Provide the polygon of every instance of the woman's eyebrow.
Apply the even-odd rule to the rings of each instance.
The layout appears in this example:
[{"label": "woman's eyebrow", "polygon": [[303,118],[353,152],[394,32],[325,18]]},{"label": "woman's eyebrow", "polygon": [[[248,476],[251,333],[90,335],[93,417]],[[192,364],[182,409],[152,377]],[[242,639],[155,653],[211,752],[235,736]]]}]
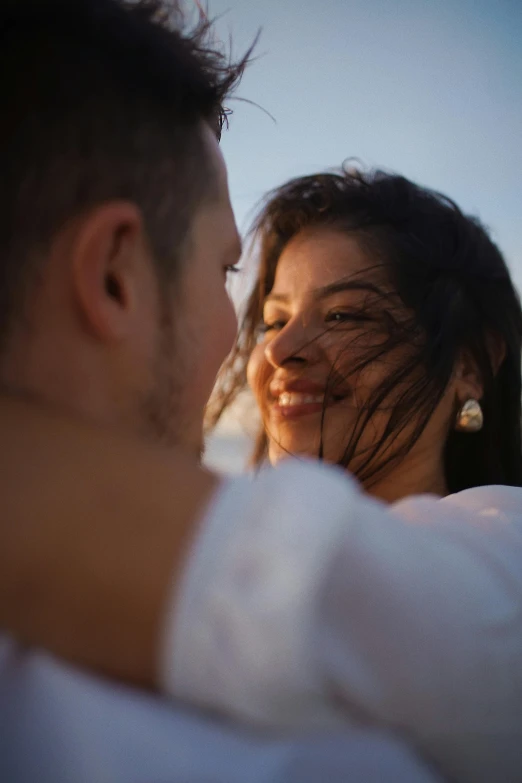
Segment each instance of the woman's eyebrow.
[{"label": "woman's eyebrow", "polygon": [[353,281],[342,280],[314,289],[312,293],[314,298],[318,300],[323,299],[338,293],[348,291],[352,291],[360,289],[362,286]]},{"label": "woman's eyebrow", "polygon": [[[313,299],[320,300],[338,293],[347,291],[351,292],[356,291],[364,291],[382,295],[382,291],[378,286],[366,281],[351,280],[340,280],[335,282],[312,290]],[[287,303],[290,298],[287,294],[279,294],[270,292],[264,300],[264,304],[272,302],[278,302]]]},{"label": "woman's eyebrow", "polygon": [[382,295],[382,291],[378,286],[368,282],[369,281],[359,281],[351,279],[353,280],[341,280],[316,289],[312,292],[315,299],[320,300],[341,292],[346,292],[363,291],[369,293],[374,293],[378,295]]}]

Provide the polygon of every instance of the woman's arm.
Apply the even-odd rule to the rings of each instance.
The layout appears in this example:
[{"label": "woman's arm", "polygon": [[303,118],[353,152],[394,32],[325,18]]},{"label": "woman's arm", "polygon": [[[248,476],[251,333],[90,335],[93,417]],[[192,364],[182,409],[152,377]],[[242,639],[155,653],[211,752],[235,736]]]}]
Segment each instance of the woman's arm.
[{"label": "woman's arm", "polygon": [[183,571],[183,558],[196,527],[217,485],[217,480],[180,452],[153,447],[85,424],[29,402],[4,397],[0,399],[0,496],[2,510],[0,528],[0,626],[27,644],[42,646],[63,657],[106,674],[150,686],[155,684],[159,641],[167,596],[175,589],[176,574]]}]

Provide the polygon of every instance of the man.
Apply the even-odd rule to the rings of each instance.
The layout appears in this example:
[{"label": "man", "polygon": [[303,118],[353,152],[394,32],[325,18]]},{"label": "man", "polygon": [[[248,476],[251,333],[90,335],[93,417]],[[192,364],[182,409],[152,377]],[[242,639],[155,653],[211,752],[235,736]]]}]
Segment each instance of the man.
[{"label": "man", "polygon": [[[95,425],[168,447],[174,444],[197,456],[202,448],[202,412],[220,365],[232,345],[237,323],[225,289],[226,275],[239,258],[240,246],[228,196],[225,167],[216,142],[223,101],[239,77],[243,64],[231,68],[208,44],[205,25],[192,35],[180,32],[181,17],[158,0],[35,0],[29,3],[10,0],[0,10],[3,118],[0,140],[3,155],[0,222],[1,376],[4,390],[33,399]],[[11,783],[88,783],[146,781],[262,781],[383,780],[426,781],[434,779],[404,747],[376,733],[356,731],[291,739],[257,735],[72,670],[43,654],[21,649],[7,637],[2,640],[0,678],[0,778]],[[211,477],[193,474],[174,450],[172,465],[199,484],[198,497],[180,490],[179,502],[191,517],[200,513],[216,482]],[[166,465],[150,457],[161,483],[167,478]],[[140,482],[128,465],[120,481]],[[142,653],[128,649],[130,670]],[[61,449],[60,426],[57,415],[55,449]],[[112,581],[114,562],[108,560],[106,574]],[[57,570],[67,565],[57,550]],[[156,546],[144,534],[143,549]],[[29,473],[32,447],[26,442]]]}]

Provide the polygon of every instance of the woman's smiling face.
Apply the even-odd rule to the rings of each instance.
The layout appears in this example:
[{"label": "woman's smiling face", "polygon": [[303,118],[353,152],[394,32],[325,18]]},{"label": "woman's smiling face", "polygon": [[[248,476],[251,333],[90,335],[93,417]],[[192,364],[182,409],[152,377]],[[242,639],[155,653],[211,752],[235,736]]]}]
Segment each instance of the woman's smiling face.
[{"label": "woman's smiling face", "polygon": [[[382,399],[370,413],[381,384],[392,371],[402,364],[414,347],[416,335],[409,332],[408,337],[390,347],[389,319],[398,324],[411,320],[385,277],[385,267],[371,258],[356,235],[329,227],[301,231],[287,244],[278,261],[273,286],[264,303],[262,335],[248,365],[248,379],[262,413],[268,440],[268,457],[273,464],[288,455],[320,457],[333,464],[342,461],[348,448],[356,441],[348,466],[354,474],[364,464],[385,432],[393,408],[400,404],[402,385],[394,389],[393,398]],[[411,428],[407,427],[393,439],[393,450],[411,435]],[[437,437],[442,449],[444,433],[443,426]]]},{"label": "woman's smiling face", "polygon": [[289,454],[317,457],[322,447],[325,460],[336,462],[341,459],[353,429],[366,387],[376,385],[384,368],[375,366],[357,374],[356,365],[362,351],[366,354],[377,338],[375,327],[368,329],[373,316],[369,300],[371,293],[356,286],[372,265],[355,237],[333,229],[323,228],[299,233],[287,244],[278,261],[273,288],[264,303],[262,337],[249,362],[248,378],[264,417],[269,441],[269,458],[272,463]]},{"label": "woman's smiling face", "polygon": [[[289,180],[270,194],[255,221],[252,234],[260,262],[259,276],[244,309],[238,341],[220,380],[212,413],[215,421],[249,382],[263,417],[250,462],[254,467],[292,455],[323,459],[352,472],[372,495],[391,501],[421,492],[442,495],[486,483],[521,481],[520,430],[499,424],[520,419],[520,372],[521,308],[503,257],[478,220],[466,215],[447,197],[394,174],[373,170],[368,172],[344,168]],[[484,425],[479,435],[458,431],[462,407],[472,399],[484,408]]]}]

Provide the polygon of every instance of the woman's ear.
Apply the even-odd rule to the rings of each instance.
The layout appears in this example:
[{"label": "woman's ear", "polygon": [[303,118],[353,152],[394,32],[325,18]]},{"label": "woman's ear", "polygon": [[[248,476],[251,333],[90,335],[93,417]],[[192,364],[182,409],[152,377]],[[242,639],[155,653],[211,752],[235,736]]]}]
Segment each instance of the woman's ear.
[{"label": "woman's ear", "polygon": [[[482,375],[475,360],[468,351],[461,353],[457,362],[454,375],[455,389],[458,400],[462,403],[469,399],[476,399],[478,402],[482,397],[484,392]],[[497,374],[505,358],[506,352],[505,344],[502,338],[496,335],[491,334],[486,337],[486,344],[490,362],[491,370],[494,376]]]},{"label": "woman's ear", "polygon": [[468,352],[461,354],[457,362],[454,374],[454,385],[456,397],[461,405],[470,399],[480,400],[483,395],[483,381],[476,362]]},{"label": "woman's ear", "polygon": [[506,357],[506,347],[504,339],[500,335],[494,334],[489,334],[486,339],[486,343],[489,356],[494,377],[496,376]]}]

